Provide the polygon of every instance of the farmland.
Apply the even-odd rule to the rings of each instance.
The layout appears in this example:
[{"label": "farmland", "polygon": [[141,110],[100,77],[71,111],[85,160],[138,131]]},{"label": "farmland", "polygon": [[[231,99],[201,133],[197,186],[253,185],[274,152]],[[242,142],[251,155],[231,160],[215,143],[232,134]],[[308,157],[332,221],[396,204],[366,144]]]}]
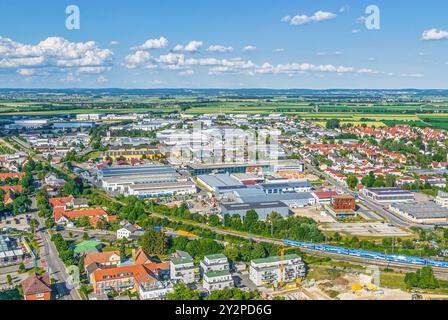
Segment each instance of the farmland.
[{"label": "farmland", "polygon": [[73,115],[87,113],[118,114],[123,113],[183,113],[192,115],[209,114],[268,114],[279,113],[314,122],[322,126],[330,119],[339,119],[344,124],[364,125],[377,127],[401,124],[409,124],[415,126],[448,129],[448,92],[440,91],[437,96],[431,91],[388,92],[376,91],[335,91],[289,90],[259,89],[231,90],[205,89],[192,91],[185,89],[135,90],[113,89],[95,90],[79,89],[79,92],[75,90],[56,90],[42,94],[42,93],[14,91],[0,92],[0,118],[8,120],[11,116],[34,117],[50,117],[56,115]]}]

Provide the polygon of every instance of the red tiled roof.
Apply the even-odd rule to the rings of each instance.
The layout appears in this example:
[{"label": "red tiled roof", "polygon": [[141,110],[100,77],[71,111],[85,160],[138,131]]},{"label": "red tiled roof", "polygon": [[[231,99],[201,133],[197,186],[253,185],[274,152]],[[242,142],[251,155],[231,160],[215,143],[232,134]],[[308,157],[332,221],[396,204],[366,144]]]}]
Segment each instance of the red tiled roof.
[{"label": "red tiled roof", "polygon": [[23,187],[21,185],[9,186],[11,185],[7,185],[5,186],[0,186],[0,189],[4,190],[5,192],[12,191],[17,192],[21,192],[23,191]]},{"label": "red tiled roof", "polygon": [[110,258],[115,255],[121,256],[119,251],[110,251],[108,252],[93,253],[87,254],[84,258],[84,265],[87,266],[93,263],[104,264],[110,262]]},{"label": "red tiled roof", "polygon": [[330,191],[326,192],[314,192],[314,194],[317,198],[322,199],[327,199],[332,197],[338,195],[338,193],[334,191]]},{"label": "red tiled roof", "polygon": [[15,173],[0,173],[0,180],[4,180],[8,178],[22,178],[26,175],[25,174],[24,172],[17,172]]},{"label": "red tiled roof", "polygon": [[83,217],[87,216],[88,217],[105,216],[108,214],[101,208],[91,208],[87,209],[79,210],[66,211],[62,214],[65,216],[70,219]]},{"label": "red tiled roof", "polygon": [[74,197],[70,195],[70,196],[67,197],[51,198],[49,200],[50,205],[54,208],[61,207],[65,207],[67,203],[68,203],[74,200]]}]

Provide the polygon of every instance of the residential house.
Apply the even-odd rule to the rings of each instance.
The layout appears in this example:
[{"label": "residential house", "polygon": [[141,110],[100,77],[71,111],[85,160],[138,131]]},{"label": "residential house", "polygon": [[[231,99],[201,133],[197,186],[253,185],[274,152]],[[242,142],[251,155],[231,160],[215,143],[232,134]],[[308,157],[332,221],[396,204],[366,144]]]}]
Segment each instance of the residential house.
[{"label": "residential house", "polygon": [[47,274],[41,275],[33,274],[27,278],[22,282],[22,286],[24,298],[24,300],[51,300],[51,287],[50,276]]}]

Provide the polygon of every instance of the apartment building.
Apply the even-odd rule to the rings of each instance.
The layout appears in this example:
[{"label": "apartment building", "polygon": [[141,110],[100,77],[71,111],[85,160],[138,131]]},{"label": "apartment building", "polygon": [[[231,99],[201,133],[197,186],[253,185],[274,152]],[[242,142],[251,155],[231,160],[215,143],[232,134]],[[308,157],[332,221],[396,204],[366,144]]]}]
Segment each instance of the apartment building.
[{"label": "apartment building", "polygon": [[284,267],[283,277],[281,274],[281,266],[282,260],[280,256],[273,256],[265,258],[253,260],[251,262],[249,270],[249,278],[256,286],[271,285],[276,285],[282,280],[285,282],[292,282],[299,278],[303,278],[305,275],[305,265],[300,256],[295,254],[284,255],[283,263]]},{"label": "apartment building", "polygon": [[200,272],[203,277],[207,272],[214,271],[218,271],[229,270],[230,268],[229,262],[227,258],[224,254],[214,254],[210,255],[204,256],[203,260],[201,260],[200,265]]},{"label": "apartment building", "polygon": [[181,282],[187,284],[194,283],[198,278],[199,274],[199,270],[194,264],[193,259],[187,258],[175,258],[170,261],[170,274],[171,280],[177,282]]},{"label": "apartment building", "polygon": [[217,290],[221,290],[225,288],[231,288],[234,286],[234,282],[231,273],[227,270],[217,270],[215,271],[209,271],[204,274],[203,279],[203,287],[209,292],[211,292]]}]

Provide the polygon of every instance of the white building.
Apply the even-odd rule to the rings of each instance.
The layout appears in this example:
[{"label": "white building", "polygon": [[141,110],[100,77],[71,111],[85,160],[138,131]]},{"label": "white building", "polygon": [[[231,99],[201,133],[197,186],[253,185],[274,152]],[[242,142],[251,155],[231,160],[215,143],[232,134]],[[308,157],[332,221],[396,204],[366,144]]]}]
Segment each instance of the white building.
[{"label": "white building", "polygon": [[100,120],[101,116],[100,114],[79,114],[76,116],[76,120],[81,121],[85,121]]},{"label": "white building", "polygon": [[185,258],[177,258],[170,261],[170,274],[171,280],[179,282],[186,284],[194,283],[197,278],[196,274],[200,271],[195,267],[193,259]]},{"label": "white building", "polygon": [[138,237],[144,234],[143,230],[137,228],[133,225],[129,223],[117,230],[116,235],[118,240],[121,239],[125,238],[128,239],[131,237]]},{"label": "white building", "polygon": [[218,271],[229,270],[230,268],[229,262],[227,258],[224,254],[214,254],[210,255],[204,256],[203,260],[201,260],[200,265],[200,269],[201,275],[203,275],[208,272],[211,271]]},{"label": "white building", "polygon": [[305,275],[305,265],[301,258],[296,254],[284,255],[283,263],[284,267],[283,278],[281,275],[281,256],[273,256],[265,258],[253,260],[251,262],[249,270],[249,278],[256,286],[270,285],[272,284],[277,285],[282,278],[285,283],[294,281],[299,278],[303,278]]},{"label": "white building", "polygon": [[217,290],[222,290],[225,288],[231,288],[234,286],[234,282],[232,276],[229,271],[230,270],[221,270],[217,271],[209,271],[204,274],[203,281],[203,287],[209,292],[211,292]]},{"label": "white building", "polygon": [[448,208],[448,192],[439,191],[437,196],[435,200],[436,204],[442,207],[447,208]]},{"label": "white building", "polygon": [[174,293],[174,288],[170,283],[166,283],[154,279],[154,281],[148,283],[148,281],[144,282],[139,282],[138,288],[139,298],[142,300],[157,300],[164,299],[168,293]]}]

